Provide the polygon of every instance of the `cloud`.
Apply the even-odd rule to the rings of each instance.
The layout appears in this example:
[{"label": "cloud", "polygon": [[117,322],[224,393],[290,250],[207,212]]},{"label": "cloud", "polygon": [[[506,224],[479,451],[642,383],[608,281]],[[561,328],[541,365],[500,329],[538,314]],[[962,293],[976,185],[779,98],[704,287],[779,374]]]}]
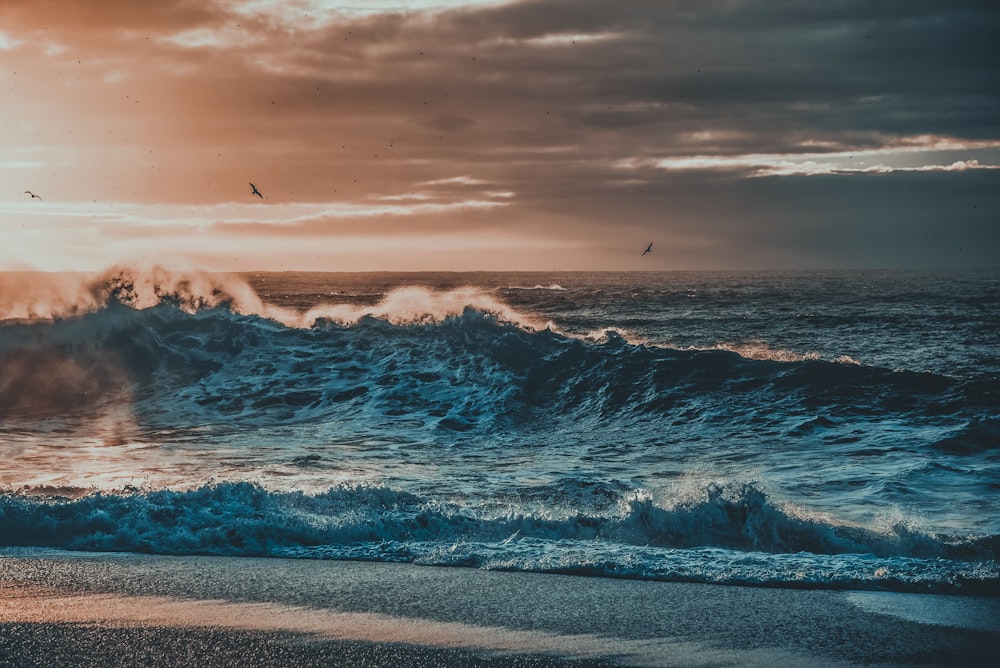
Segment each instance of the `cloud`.
[{"label": "cloud", "polygon": [[[13,103],[0,108],[0,147],[8,157],[30,147],[32,158],[0,164],[19,180],[0,200],[34,188],[53,203],[96,207],[94,220],[116,231],[126,209],[140,228],[159,216],[162,229],[185,225],[201,234],[324,237],[363,229],[376,236],[424,231],[510,234],[529,240],[581,239],[588,248],[619,247],[623,264],[633,240],[659,234],[697,252],[696,262],[717,267],[737,260],[727,221],[754,220],[741,244],[761,239],[755,262],[852,262],[849,246],[791,247],[775,232],[788,209],[818,220],[828,216],[819,203],[841,200],[864,183],[883,184],[904,176],[956,201],[955,178],[984,189],[983,175],[1000,165],[1000,78],[990,47],[1000,27],[1000,6],[971,0],[951,3],[893,0],[878,3],[711,0],[696,3],[656,0],[531,0],[483,3],[442,2],[343,4],[313,1],[167,0],[158,3],[9,0],[0,7],[0,48],[11,68],[0,79]],[[909,209],[864,188],[865,218],[875,225]],[[236,202],[249,207],[248,180],[265,191],[267,214],[237,212]],[[816,191],[814,210],[794,188]],[[595,258],[575,248],[579,266],[592,266]],[[957,217],[966,221],[984,213],[968,206]],[[710,205],[690,199],[688,192],[719,201]],[[993,206],[994,198],[976,196],[978,208]]]},{"label": "cloud", "polygon": [[[618,164],[621,168],[629,170],[653,168],[671,171],[684,170],[712,170],[738,172],[750,177],[765,176],[867,173],[878,174],[900,171],[963,171],[971,169],[998,169],[1000,160],[1000,142],[980,142],[965,144],[941,138],[923,137],[920,141],[908,140],[884,147],[846,151],[801,152],[780,154],[748,154],[738,155],[698,154],[657,159],[650,158],[641,160],[627,159]],[[976,158],[959,159],[943,163],[934,160],[979,152],[991,162],[982,163]]]},{"label": "cloud", "polygon": [[148,4],[131,2],[127,0],[102,0],[93,2],[68,0],[5,0],[2,9],[3,15],[12,27],[32,27],[70,36],[75,43],[85,31],[97,31],[103,33],[114,33],[126,30],[168,30],[201,25],[214,22],[227,15],[224,3],[187,0],[166,0]]},{"label": "cloud", "polygon": [[20,40],[14,38],[10,35],[4,32],[0,31],[0,50],[3,50],[7,51],[12,50],[20,46],[23,42]]}]

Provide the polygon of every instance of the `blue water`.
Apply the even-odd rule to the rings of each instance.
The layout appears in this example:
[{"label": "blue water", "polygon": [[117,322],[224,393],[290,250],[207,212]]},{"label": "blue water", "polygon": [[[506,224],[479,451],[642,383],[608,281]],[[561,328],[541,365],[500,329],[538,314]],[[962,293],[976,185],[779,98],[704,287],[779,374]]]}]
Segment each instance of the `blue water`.
[{"label": "blue water", "polygon": [[1000,595],[1000,270],[737,273],[264,274],[225,276],[117,269],[95,277],[4,274],[0,302],[0,545],[143,552],[408,561],[424,564],[697,582]]}]

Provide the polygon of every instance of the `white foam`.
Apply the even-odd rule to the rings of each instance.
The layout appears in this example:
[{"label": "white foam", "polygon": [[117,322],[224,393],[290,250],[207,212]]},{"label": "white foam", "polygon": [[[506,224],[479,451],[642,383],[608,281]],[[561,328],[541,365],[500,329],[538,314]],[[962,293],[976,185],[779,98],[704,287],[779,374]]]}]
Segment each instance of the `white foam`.
[{"label": "white foam", "polygon": [[537,284],[533,286],[512,286],[507,289],[516,290],[526,290],[524,291],[533,290],[556,291],[566,291],[567,289],[558,284],[552,283],[553,284],[545,285]]},{"label": "white foam", "polygon": [[324,319],[344,325],[353,325],[366,316],[384,320],[395,325],[424,324],[439,323],[449,318],[460,317],[469,309],[495,316],[498,320],[533,330],[545,329],[546,324],[516,310],[479,288],[465,287],[444,291],[415,286],[394,288],[375,305],[331,304],[315,307],[303,314],[287,309],[266,307],[262,314],[288,326],[304,328]]},{"label": "white foam", "polygon": [[745,358],[754,360],[765,361],[793,362],[817,360],[822,359],[818,352],[809,352],[801,353],[786,349],[774,348],[762,341],[749,341],[742,343],[718,342],[709,350],[722,350],[736,353]]}]

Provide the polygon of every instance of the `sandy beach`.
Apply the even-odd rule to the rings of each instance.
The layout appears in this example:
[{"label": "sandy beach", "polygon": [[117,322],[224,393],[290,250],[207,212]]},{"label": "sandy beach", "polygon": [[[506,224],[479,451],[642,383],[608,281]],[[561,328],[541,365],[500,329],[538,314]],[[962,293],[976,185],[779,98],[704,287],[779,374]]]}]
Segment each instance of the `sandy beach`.
[{"label": "sandy beach", "polygon": [[613,665],[633,666],[994,665],[1000,655],[1000,599],[892,593],[799,590],[650,582],[365,562],[102,554],[8,549],[0,554],[0,666],[236,665],[368,665],[472,666]]}]

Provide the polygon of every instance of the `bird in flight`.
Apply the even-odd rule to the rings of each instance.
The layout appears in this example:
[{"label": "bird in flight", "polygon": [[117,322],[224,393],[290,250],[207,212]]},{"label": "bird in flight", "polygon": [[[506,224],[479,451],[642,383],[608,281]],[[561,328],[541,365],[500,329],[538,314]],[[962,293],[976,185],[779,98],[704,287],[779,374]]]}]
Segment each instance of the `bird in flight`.
[{"label": "bird in flight", "polygon": [[35,194],[30,191],[24,191],[25,194],[29,194],[33,200],[34,199],[37,198],[37,199],[42,200],[40,196]]},{"label": "bird in flight", "polygon": [[262,195],[255,185],[252,182],[248,184],[251,185],[252,190],[251,195],[255,195],[262,199],[263,199]]},{"label": "bird in flight", "polygon": [[653,243],[651,242],[643,252],[642,255],[643,256],[648,253],[650,253],[652,249]]}]

